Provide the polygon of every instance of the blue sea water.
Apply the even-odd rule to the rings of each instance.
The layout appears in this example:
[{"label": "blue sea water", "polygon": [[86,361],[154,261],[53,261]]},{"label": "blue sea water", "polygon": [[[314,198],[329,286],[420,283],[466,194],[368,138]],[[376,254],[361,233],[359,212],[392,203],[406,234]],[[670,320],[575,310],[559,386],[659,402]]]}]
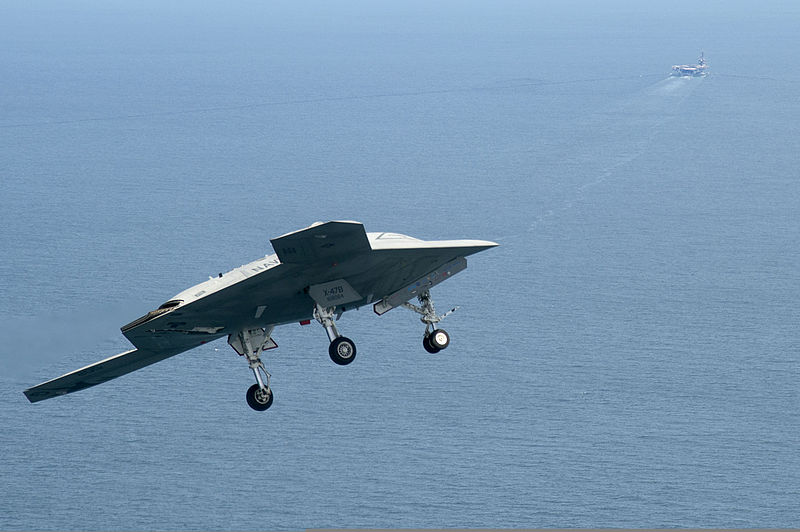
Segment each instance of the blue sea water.
[{"label": "blue sea water", "polygon": [[[0,428],[0,529],[282,529],[324,527],[797,527],[799,502],[800,246],[798,6],[780,2],[565,3],[555,6],[506,0],[488,3],[236,3],[231,6],[110,2],[6,4],[0,7],[0,222]],[[192,284],[271,252],[268,239],[319,220],[359,219],[369,231],[394,231],[426,239],[479,238],[502,244],[469,260],[470,269],[432,291],[440,309],[462,306],[445,324],[453,344],[435,357],[424,352],[417,317],[399,309],[379,318],[367,308],[345,314],[338,325],[360,347],[357,363],[339,368],[327,359],[327,338],[319,326],[278,328],[267,362],[276,398],[268,413],[252,412],[243,399],[253,375],[224,342],[210,344],[95,388],[31,406],[22,389],[129,348],[118,328]],[[703,48],[712,69],[704,79],[669,78],[671,64],[692,62]]]}]

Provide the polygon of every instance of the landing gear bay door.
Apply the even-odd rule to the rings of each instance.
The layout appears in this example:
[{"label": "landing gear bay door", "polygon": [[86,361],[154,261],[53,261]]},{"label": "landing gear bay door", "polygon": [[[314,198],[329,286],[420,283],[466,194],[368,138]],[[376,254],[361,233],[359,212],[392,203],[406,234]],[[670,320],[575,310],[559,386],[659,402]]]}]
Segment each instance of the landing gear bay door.
[{"label": "landing gear bay door", "polygon": [[459,272],[463,271],[467,266],[467,262],[465,258],[459,257],[410,284],[406,287],[393,293],[374,304],[373,308],[376,314],[382,315],[392,309],[402,305],[406,302],[445,280]]},{"label": "landing gear bay door", "polygon": [[358,293],[346,280],[342,279],[332,281],[309,286],[309,296],[317,303],[324,308],[338,306],[363,299]]}]

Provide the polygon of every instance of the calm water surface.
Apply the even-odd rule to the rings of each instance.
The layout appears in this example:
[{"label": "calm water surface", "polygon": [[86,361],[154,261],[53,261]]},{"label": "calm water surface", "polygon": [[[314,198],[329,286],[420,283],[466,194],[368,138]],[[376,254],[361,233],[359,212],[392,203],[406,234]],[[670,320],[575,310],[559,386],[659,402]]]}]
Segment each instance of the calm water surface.
[{"label": "calm water surface", "polygon": [[[13,2],[2,25],[0,116],[1,250],[0,529],[277,529],[317,527],[797,527],[800,486],[798,435],[800,204],[797,10],[778,3],[765,13],[743,2],[721,16],[710,7],[638,8],[619,2],[610,13],[586,5],[572,12],[508,2],[500,9],[451,5],[372,6],[355,3],[300,13],[293,5],[239,6],[227,12],[161,5],[60,8],[40,11]],[[441,309],[462,306],[445,324],[454,341],[446,352],[430,357],[420,346],[422,326],[413,314],[398,310],[379,318],[367,308],[344,315],[339,328],[359,344],[359,360],[348,368],[331,365],[321,327],[284,326],[275,332],[280,348],[266,357],[277,399],[269,413],[253,413],[244,402],[251,372],[222,341],[77,394],[30,406],[22,389],[128,348],[117,328],[190,285],[271,252],[269,238],[327,219],[359,219],[371,231],[396,231],[423,238],[496,239],[502,246],[473,257],[468,270],[432,292]],[[667,78],[672,63],[692,61],[703,46],[713,71],[706,79]],[[709,19],[700,32],[678,23],[695,15]]]}]

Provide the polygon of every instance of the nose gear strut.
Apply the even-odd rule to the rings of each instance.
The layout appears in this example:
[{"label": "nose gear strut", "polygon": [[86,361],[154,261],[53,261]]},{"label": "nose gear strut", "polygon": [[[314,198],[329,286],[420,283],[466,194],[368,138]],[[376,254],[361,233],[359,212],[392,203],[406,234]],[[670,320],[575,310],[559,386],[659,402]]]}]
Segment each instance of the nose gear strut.
[{"label": "nose gear strut", "polygon": [[246,394],[248,405],[255,410],[263,411],[271,407],[274,397],[270,385],[271,376],[260,359],[259,353],[264,350],[278,347],[270,337],[273,327],[267,329],[259,328],[248,330],[242,330],[228,336],[228,344],[241,356],[245,357],[257,383],[249,388]]}]

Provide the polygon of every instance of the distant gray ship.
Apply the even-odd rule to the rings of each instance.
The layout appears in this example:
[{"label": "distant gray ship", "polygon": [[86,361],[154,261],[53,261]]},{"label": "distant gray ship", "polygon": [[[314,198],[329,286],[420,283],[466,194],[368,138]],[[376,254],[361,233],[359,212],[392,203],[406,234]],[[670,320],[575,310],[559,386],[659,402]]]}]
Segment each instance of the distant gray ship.
[{"label": "distant gray ship", "polygon": [[696,65],[674,65],[672,68],[672,76],[688,76],[690,77],[705,76],[707,73],[708,66],[704,58],[703,51]]}]

